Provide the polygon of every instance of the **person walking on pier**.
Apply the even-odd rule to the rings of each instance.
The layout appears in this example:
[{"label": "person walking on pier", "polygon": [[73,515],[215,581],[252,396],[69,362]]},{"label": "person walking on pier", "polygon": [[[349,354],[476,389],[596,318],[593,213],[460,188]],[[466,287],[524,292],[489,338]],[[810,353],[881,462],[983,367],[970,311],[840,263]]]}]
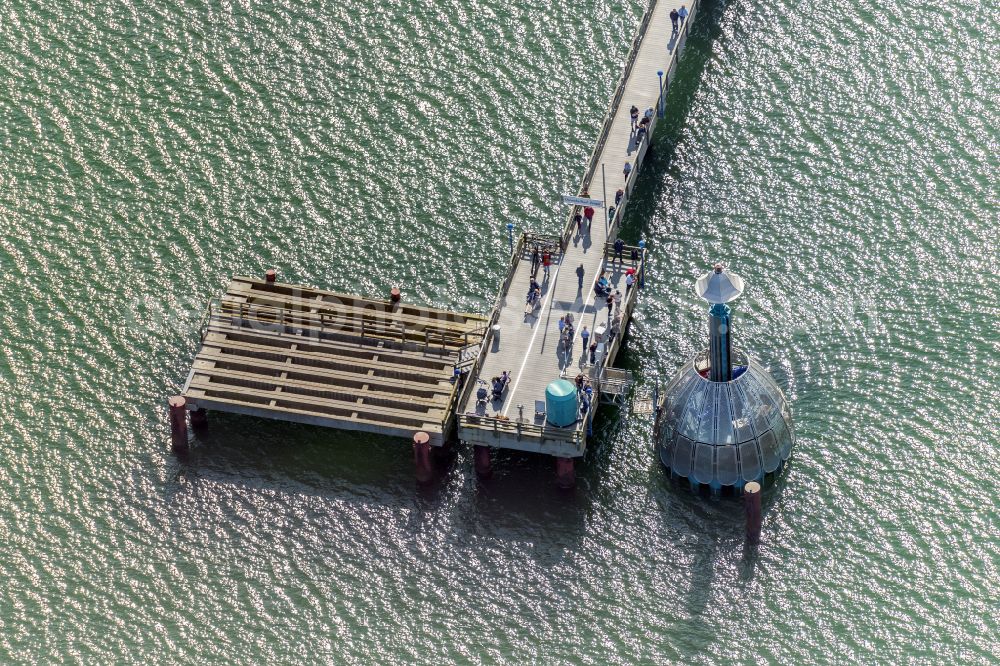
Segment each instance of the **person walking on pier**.
[{"label": "person walking on pier", "polygon": [[635,131],[637,124],[639,116],[639,109],[633,105],[630,110],[631,124],[631,128],[633,132]]},{"label": "person walking on pier", "polygon": [[580,335],[582,343],[582,346],[585,351],[589,348],[589,344],[590,332],[585,324],[580,331]]},{"label": "person walking on pier", "polygon": [[629,272],[626,276],[626,294],[631,289],[635,281],[635,277],[634,273]]},{"label": "person walking on pier", "polygon": [[614,243],[614,253],[612,263],[615,264],[615,261],[619,261],[624,265],[623,257],[624,243],[621,238],[617,238]]},{"label": "person walking on pier", "polygon": [[582,234],[582,225],[583,217],[580,213],[576,213],[573,219],[576,226],[577,226],[578,234]]},{"label": "person walking on pier", "polygon": [[681,25],[683,25],[689,13],[684,4],[680,7],[677,11]]},{"label": "person walking on pier", "polygon": [[579,289],[581,292],[584,285],[584,281],[585,271],[584,266],[582,262],[576,270],[576,275],[578,276],[579,284]]},{"label": "person walking on pier", "polygon": [[545,250],[542,255],[542,262],[544,275],[544,279],[548,280],[550,276],[550,272],[551,256],[549,251]]},{"label": "person walking on pier", "polygon": [[531,276],[533,279],[536,277],[538,268],[541,260],[540,255],[539,249],[537,245],[535,245],[532,253],[531,260]]},{"label": "person walking on pier", "polygon": [[584,216],[587,222],[588,230],[590,229],[595,212],[594,208],[590,206],[586,206],[584,210]]},{"label": "person walking on pier", "polygon": [[562,316],[558,321],[558,328],[561,340],[562,336],[566,324],[564,315],[563,317]]},{"label": "person walking on pier", "polygon": [[679,13],[676,8],[670,11],[670,17],[672,25],[673,33],[677,33],[678,29]]},{"label": "person walking on pier", "polygon": [[627,182],[629,176],[632,170],[632,166],[630,162],[626,162],[624,166],[623,171],[626,181]]}]

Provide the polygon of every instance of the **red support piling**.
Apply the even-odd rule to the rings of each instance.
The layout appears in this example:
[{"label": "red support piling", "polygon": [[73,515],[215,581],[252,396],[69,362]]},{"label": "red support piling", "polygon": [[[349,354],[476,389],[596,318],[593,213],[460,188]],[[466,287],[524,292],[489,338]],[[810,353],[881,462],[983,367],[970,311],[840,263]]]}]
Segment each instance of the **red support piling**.
[{"label": "red support piling", "polygon": [[492,467],[489,446],[474,445],[474,455],[475,469],[477,476],[481,479],[489,479],[492,475]]},{"label": "red support piling", "polygon": [[745,484],[743,497],[746,517],[746,534],[747,542],[751,544],[755,544],[759,543],[762,520],[761,497],[761,487],[758,482],[752,481]]},{"label": "red support piling", "polygon": [[185,450],[188,446],[188,440],[186,420],[186,399],[182,396],[173,396],[168,399],[169,413],[169,419],[171,431],[171,439],[173,448],[179,450]]},{"label": "red support piling", "polygon": [[390,292],[390,301],[394,304],[398,304],[401,300],[401,292],[399,288],[393,287]]},{"label": "red support piling", "polygon": [[566,489],[572,489],[575,485],[575,462],[573,458],[565,457],[556,457],[556,484],[559,488]]},{"label": "red support piling", "polygon": [[415,467],[415,472],[418,483],[425,484],[430,482],[433,477],[433,471],[431,461],[431,455],[430,436],[425,432],[421,431],[415,433],[413,437],[413,443]]},{"label": "red support piling", "polygon": [[207,412],[204,408],[201,408],[190,411],[189,415],[191,427],[194,429],[202,429],[206,428],[208,423],[207,418]]},{"label": "red support piling", "polygon": [[267,283],[274,283],[276,280],[276,269],[268,269],[265,274],[265,279]]}]

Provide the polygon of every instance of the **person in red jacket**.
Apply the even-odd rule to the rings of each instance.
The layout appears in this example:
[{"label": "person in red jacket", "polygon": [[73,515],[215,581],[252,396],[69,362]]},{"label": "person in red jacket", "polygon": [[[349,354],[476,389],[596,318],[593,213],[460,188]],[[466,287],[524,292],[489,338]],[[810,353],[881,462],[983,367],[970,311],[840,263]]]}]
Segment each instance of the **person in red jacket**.
[{"label": "person in red jacket", "polygon": [[584,216],[587,222],[588,229],[590,228],[594,215],[595,211],[593,207],[587,206],[584,210]]}]

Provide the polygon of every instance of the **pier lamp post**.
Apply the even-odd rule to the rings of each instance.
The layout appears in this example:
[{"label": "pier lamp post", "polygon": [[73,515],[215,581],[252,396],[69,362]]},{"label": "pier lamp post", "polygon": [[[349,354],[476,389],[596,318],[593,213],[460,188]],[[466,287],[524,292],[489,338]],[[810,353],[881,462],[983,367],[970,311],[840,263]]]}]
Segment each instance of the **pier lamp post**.
[{"label": "pier lamp post", "polygon": [[659,79],[659,94],[658,113],[658,117],[662,119],[664,117],[663,88],[663,78],[664,72],[661,70],[657,70],[657,75]]},{"label": "pier lamp post", "polygon": [[513,223],[508,222],[506,226],[508,231],[510,248],[511,255],[513,255],[514,248],[513,231],[514,227]]}]

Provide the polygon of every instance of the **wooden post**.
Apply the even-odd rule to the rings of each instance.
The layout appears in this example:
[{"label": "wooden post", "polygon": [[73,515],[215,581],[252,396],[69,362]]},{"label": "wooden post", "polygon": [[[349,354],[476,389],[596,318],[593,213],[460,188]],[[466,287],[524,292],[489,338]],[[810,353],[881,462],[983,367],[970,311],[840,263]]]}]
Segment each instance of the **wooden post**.
[{"label": "wooden post", "polygon": [[755,544],[759,543],[762,520],[761,499],[761,487],[758,482],[752,481],[744,485],[744,502],[746,521],[746,534],[747,542],[751,544]]},{"label": "wooden post", "polygon": [[421,431],[415,433],[413,437],[413,443],[416,478],[418,483],[425,484],[430,482],[433,478],[433,470],[431,464],[429,436],[426,432]]},{"label": "wooden post", "polygon": [[168,399],[170,428],[172,445],[175,450],[187,450],[188,446],[188,440],[186,420],[186,399],[182,396],[173,396]]},{"label": "wooden post", "polygon": [[490,450],[488,446],[478,445],[474,445],[474,463],[477,476],[481,479],[489,479],[492,475],[492,467],[491,463]]},{"label": "wooden post", "polygon": [[573,458],[565,457],[556,457],[556,484],[559,488],[566,489],[572,489],[575,485],[575,466]]}]

